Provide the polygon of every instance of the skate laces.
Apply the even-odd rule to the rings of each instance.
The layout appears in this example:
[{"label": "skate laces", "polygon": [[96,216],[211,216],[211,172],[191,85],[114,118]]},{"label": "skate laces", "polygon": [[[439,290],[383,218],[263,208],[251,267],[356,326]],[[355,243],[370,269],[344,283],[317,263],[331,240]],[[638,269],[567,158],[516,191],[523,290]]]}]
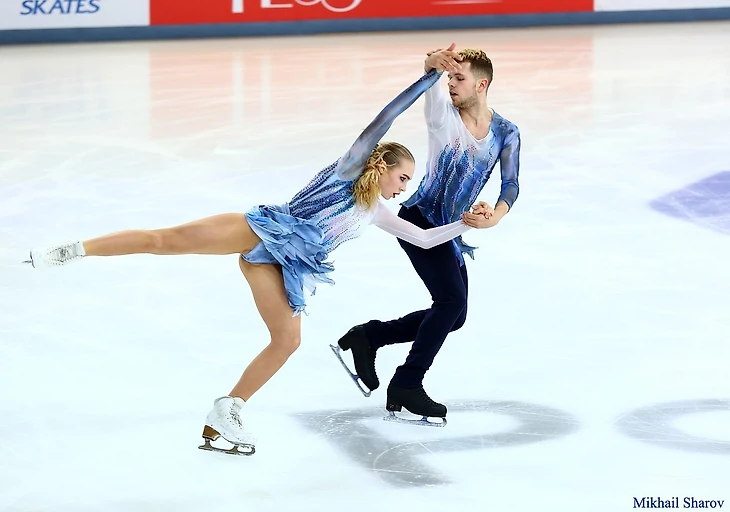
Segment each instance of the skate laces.
[{"label": "skate laces", "polygon": [[46,255],[46,259],[51,262],[57,262],[62,263],[74,258],[78,255],[72,246],[61,246],[53,249],[49,251]]},{"label": "skate laces", "polygon": [[240,417],[241,405],[234,400],[231,404],[229,411],[229,419],[238,427],[243,428],[243,423]]},{"label": "skate laces", "polygon": [[374,373],[375,373],[376,369],[375,368],[375,361],[377,353],[372,347],[368,346],[368,349],[370,357],[368,357],[368,366],[370,370]]},{"label": "skate laces", "polygon": [[70,256],[70,251],[65,247],[59,247],[53,251],[53,256],[57,259],[61,261],[63,261],[69,258]]},{"label": "skate laces", "polygon": [[424,388],[422,387],[418,389],[418,396],[421,398],[425,399],[429,404],[430,405],[439,405],[432,399],[428,396]]},{"label": "skate laces", "polygon": [[242,428],[243,430],[243,423],[240,417],[240,407],[237,408],[235,407],[231,409],[231,417],[236,426]]}]

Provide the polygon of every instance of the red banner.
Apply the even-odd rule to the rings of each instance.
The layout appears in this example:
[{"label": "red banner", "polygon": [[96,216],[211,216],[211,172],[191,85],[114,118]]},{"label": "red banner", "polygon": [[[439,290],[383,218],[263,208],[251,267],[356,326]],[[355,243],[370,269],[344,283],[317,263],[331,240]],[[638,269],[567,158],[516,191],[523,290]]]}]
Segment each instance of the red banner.
[{"label": "red banner", "polygon": [[164,25],[216,23],[277,22],[290,21],[383,18],[491,15],[563,12],[592,12],[594,0],[204,0],[150,0],[151,25]]}]

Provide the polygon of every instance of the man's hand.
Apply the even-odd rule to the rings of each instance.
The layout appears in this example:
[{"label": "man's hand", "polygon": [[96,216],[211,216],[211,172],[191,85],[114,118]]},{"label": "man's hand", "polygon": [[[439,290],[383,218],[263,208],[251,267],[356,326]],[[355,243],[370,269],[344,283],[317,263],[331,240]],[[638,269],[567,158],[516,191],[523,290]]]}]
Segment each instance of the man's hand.
[{"label": "man's hand", "polygon": [[487,203],[483,201],[474,204],[471,209],[471,213],[478,215],[483,215],[487,218],[489,218],[494,214],[494,209]]},{"label": "man's hand", "polygon": [[458,72],[461,68],[459,62],[463,59],[458,53],[453,51],[456,45],[453,42],[446,50],[440,49],[434,51],[428,52],[425,62],[425,70],[429,71],[434,68],[438,71]]},{"label": "man's hand", "polygon": [[468,212],[464,212],[462,215],[462,219],[464,223],[473,228],[482,229],[494,227],[498,222],[502,218],[491,214],[489,218],[482,214],[476,214]]}]

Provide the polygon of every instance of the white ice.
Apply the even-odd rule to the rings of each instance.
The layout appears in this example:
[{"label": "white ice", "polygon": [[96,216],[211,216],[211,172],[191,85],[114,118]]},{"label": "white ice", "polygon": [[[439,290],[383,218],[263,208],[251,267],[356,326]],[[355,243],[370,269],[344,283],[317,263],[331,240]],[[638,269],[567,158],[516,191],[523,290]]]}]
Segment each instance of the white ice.
[{"label": "white ice", "polygon": [[[635,496],[690,497],[730,501],[730,237],[701,223],[672,218],[649,208],[650,201],[730,168],[730,23],[708,23],[184,41],[0,47],[0,512],[174,512],[398,510],[573,511],[615,512],[633,509]],[[470,262],[470,315],[464,328],[449,337],[425,381],[429,394],[452,408],[446,429],[428,429],[383,423],[385,386],[409,347],[388,347],[377,355],[382,387],[366,400],[349,381],[327,346],[353,325],[373,318],[390,319],[429,305],[429,296],[394,239],[376,228],[334,252],[336,286],[322,286],[309,302],[301,350],[248,404],[248,425],[258,436],[257,454],[247,459],[198,451],[203,422],[214,398],[227,393],[268,337],[234,257],[126,257],[88,260],[43,272],[19,264],[33,247],[88,238],[119,229],[164,227],[219,213],[286,201],[318,170],[340,156],[383,105],[421,74],[425,51],[451,44],[484,47],[496,64],[489,104],[522,130],[521,194],[510,214],[494,229],[468,233],[464,239],[481,248]],[[407,144],[418,158],[417,184],[427,150],[422,100],[399,118],[386,138]],[[492,204],[500,191],[498,169],[482,195]]]}]

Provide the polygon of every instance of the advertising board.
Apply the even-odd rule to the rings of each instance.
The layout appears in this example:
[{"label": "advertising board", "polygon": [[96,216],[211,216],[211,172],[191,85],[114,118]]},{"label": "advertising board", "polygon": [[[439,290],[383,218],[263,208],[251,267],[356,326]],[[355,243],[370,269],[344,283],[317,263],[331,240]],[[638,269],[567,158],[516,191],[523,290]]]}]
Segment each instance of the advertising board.
[{"label": "advertising board", "polygon": [[149,0],[1,0],[0,5],[0,30],[46,29],[67,28],[144,26],[149,24]]},{"label": "advertising board", "polygon": [[595,11],[599,12],[604,11],[634,11],[645,10],[650,11],[667,10],[690,9],[715,8],[730,7],[730,0],[595,0]]},{"label": "advertising board", "polygon": [[404,18],[483,15],[571,12],[589,12],[593,10],[593,0],[552,0],[548,2],[541,0],[431,0],[418,2],[386,0],[210,0],[203,2],[196,0],[150,0],[150,16],[152,25],[177,25],[215,23],[277,22],[290,21],[381,18]]}]

